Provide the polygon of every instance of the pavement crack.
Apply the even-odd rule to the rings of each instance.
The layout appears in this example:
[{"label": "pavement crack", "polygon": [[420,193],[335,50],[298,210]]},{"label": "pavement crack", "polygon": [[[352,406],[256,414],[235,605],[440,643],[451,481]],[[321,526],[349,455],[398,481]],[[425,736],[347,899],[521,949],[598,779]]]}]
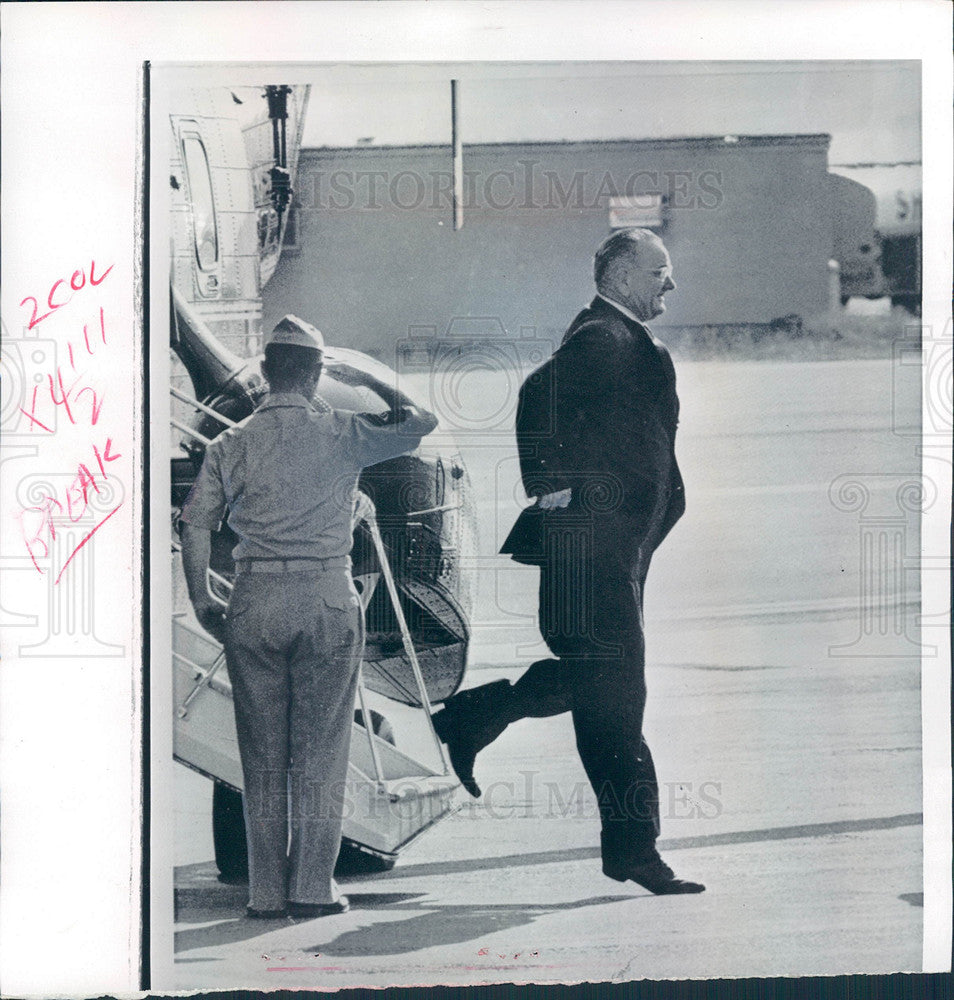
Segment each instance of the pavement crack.
[{"label": "pavement crack", "polygon": [[634,954],[622,969],[611,977],[611,981],[625,980],[629,981],[629,971],[635,961],[636,957]]}]

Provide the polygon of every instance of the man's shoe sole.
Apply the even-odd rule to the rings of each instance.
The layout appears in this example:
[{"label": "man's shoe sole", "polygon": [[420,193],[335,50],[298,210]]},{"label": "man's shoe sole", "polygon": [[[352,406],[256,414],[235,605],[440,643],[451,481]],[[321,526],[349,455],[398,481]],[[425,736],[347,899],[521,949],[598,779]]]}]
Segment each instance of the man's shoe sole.
[{"label": "man's shoe sole", "polygon": [[621,882],[632,881],[656,895],[697,894],[705,891],[705,885],[675,878],[666,880],[642,879],[634,872],[616,871],[604,869],[604,874],[611,879]]},{"label": "man's shoe sole", "polygon": [[303,919],[313,919],[347,912],[350,908],[350,904],[346,896],[342,896],[337,902],[322,904],[288,903],[288,915],[294,918]]}]

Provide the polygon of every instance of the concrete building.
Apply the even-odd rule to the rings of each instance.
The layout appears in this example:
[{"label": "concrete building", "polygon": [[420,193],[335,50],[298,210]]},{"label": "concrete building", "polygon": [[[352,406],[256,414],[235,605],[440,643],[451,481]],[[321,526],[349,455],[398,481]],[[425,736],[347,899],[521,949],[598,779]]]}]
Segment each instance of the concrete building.
[{"label": "concrete building", "polygon": [[671,253],[678,287],[655,325],[681,328],[761,326],[794,313],[805,318],[830,306],[829,262],[835,244],[827,157],[830,136],[812,135],[734,136],[635,141],[485,144],[463,147],[463,227],[455,232],[452,211],[453,169],[448,146],[319,148],[302,150],[299,166],[296,216],[287,251],[263,296],[265,329],[289,311],[318,324],[330,341],[393,359],[395,350],[419,340],[559,338],[571,318],[592,295],[591,262],[594,249],[615,227],[639,224],[660,233]]}]

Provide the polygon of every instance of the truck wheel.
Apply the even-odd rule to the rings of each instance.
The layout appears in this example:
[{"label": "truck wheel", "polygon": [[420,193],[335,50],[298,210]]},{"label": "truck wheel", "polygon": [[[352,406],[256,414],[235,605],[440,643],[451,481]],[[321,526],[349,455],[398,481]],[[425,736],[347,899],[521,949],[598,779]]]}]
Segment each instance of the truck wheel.
[{"label": "truck wheel", "polygon": [[213,838],[216,864],[219,870],[219,881],[228,884],[248,884],[248,856],[241,793],[219,782],[213,782],[212,818]]},{"label": "truck wheel", "polygon": [[920,315],[921,307],[921,302],[919,294],[896,294],[891,296],[891,302],[892,306],[899,306],[903,308],[911,314],[916,316]]}]

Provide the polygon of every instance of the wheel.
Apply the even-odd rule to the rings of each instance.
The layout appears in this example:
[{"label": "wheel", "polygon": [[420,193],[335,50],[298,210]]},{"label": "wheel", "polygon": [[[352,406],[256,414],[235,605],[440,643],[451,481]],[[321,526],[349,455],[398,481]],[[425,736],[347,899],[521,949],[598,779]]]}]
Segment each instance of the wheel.
[{"label": "wheel", "polygon": [[891,296],[891,300],[892,306],[900,306],[913,315],[920,315],[921,303],[919,294],[902,293],[904,294],[896,294]]},{"label": "wheel", "polygon": [[[212,820],[215,860],[219,873],[219,881],[228,884],[248,884],[248,854],[241,793],[226,785],[216,781],[213,785]],[[336,871],[343,873],[380,872],[390,870],[395,865],[396,858],[379,858],[360,850],[349,842],[343,841]],[[374,710],[369,710],[373,733],[392,745],[396,744],[393,729],[386,717]],[[356,710],[354,722],[363,726],[363,716]]]},{"label": "wheel", "polygon": [[335,869],[335,875],[348,875],[371,874],[386,872],[393,869],[397,860],[396,856],[380,856],[363,851],[352,841],[343,838]]},{"label": "wheel", "polygon": [[248,883],[248,854],[241,793],[219,782],[213,782],[212,820],[215,861],[219,871],[219,881],[229,884]]},{"label": "wheel", "polygon": [[[370,709],[369,714],[371,718],[372,732],[391,745],[395,746],[395,739],[392,725],[387,718],[375,710]],[[362,714],[360,710],[356,710],[354,718],[355,723],[363,727],[364,723]]]}]

